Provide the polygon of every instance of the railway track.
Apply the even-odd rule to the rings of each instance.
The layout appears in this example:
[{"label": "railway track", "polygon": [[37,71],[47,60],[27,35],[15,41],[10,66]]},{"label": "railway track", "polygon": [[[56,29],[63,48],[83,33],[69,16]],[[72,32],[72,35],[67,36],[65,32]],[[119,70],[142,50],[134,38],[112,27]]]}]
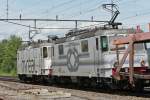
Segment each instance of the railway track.
[{"label": "railway track", "polygon": [[[125,97],[129,97],[134,99],[135,97],[135,100],[149,100],[150,98],[150,88],[146,88],[144,92],[142,93],[134,93],[130,91],[113,90],[106,89],[90,88],[80,88],[70,85],[62,85],[64,84],[59,85],[49,86],[42,84],[32,84],[34,83],[30,84],[20,83],[18,79],[16,78],[18,77],[11,77],[5,76],[1,76],[0,79],[0,87],[4,87],[10,90],[16,91],[21,90],[33,89],[42,88],[46,88],[52,91],[60,90],[65,91],[71,93],[73,97],[77,97],[84,100],[105,100],[103,99],[108,100],[106,99],[111,100],[116,100],[114,99],[113,98],[114,96]],[[124,99],[127,100],[129,99]],[[120,100],[119,98],[118,100]],[[112,96],[112,99],[111,97]]]},{"label": "railway track", "polygon": [[12,76],[0,76],[0,80],[3,81],[8,81],[15,82],[19,82],[18,77]]}]

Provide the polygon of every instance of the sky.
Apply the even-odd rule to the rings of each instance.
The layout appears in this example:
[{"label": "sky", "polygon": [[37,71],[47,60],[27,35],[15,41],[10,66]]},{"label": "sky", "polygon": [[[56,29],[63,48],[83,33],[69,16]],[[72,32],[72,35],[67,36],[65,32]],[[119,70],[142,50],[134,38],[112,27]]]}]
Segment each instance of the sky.
[{"label": "sky", "polygon": [[[96,20],[110,20],[111,16],[111,13],[104,10],[101,5],[104,4],[109,3],[112,1],[110,0],[8,0],[8,18],[19,18],[19,17],[21,13],[22,18],[41,18],[46,19],[44,18],[55,19],[57,15],[59,20],[60,19],[86,19],[90,20],[92,15],[95,21]],[[131,27],[135,28],[138,25],[142,26],[141,27],[144,31],[148,31],[148,24],[150,21],[150,8],[149,3],[150,5],[150,0],[113,0],[118,6],[120,13],[116,21],[118,22],[122,22],[123,24],[122,28],[123,27]],[[28,35],[29,29],[28,27],[24,27],[1,21],[0,24],[0,40],[5,39],[3,38],[8,38],[9,36],[14,34],[23,38],[23,40],[28,40]],[[37,27],[41,27],[44,28],[49,27],[54,28],[67,27],[72,28],[76,25],[75,24],[71,22],[37,22]],[[48,37],[46,36],[51,35],[56,35],[63,36],[68,30],[65,29],[61,30],[55,29],[47,30],[49,29],[45,29],[43,30],[37,30],[39,34],[36,35],[35,39]],[[0,0],[0,18],[7,18],[6,13],[7,13],[6,8],[7,10],[7,0]],[[35,22],[28,22],[18,21],[14,23],[18,23],[33,26]],[[82,27],[91,25],[92,24],[98,24],[96,23],[78,23],[78,27]]]}]

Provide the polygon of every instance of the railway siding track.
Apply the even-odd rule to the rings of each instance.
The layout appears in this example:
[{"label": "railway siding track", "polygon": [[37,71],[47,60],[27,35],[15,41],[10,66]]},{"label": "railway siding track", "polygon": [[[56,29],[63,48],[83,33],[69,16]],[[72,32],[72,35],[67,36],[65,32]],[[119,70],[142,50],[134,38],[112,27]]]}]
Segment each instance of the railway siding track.
[{"label": "railway siding track", "polygon": [[[143,93],[138,94],[130,92],[123,91],[105,90],[93,90],[95,91],[88,89],[89,90],[85,89],[82,90],[74,88],[74,89],[69,88],[61,86],[48,86],[38,85],[28,84],[20,83],[18,79],[15,77],[0,77],[0,89],[1,87],[0,94],[0,98],[3,98],[7,100],[7,98],[11,100],[16,100],[21,98],[25,98],[27,96],[33,98],[40,98],[42,100],[42,96],[29,95],[29,91],[28,94],[23,94],[23,92],[22,91],[38,89],[47,89],[47,90],[52,92],[59,91],[66,93],[70,93],[71,95],[71,97],[65,98],[65,99],[65,100],[121,100],[149,100],[150,98],[150,92]],[[57,97],[58,100],[64,100],[63,96],[59,98]],[[26,98],[25,100],[27,99],[28,100],[30,98]],[[52,98],[51,98],[52,100],[54,99]],[[11,98],[8,98],[9,97]]]}]

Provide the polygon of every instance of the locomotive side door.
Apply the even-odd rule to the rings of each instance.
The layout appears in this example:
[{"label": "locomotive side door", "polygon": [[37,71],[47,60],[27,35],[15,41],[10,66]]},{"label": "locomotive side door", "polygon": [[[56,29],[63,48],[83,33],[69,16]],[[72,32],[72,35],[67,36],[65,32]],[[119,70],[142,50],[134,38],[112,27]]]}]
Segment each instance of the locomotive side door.
[{"label": "locomotive side door", "polygon": [[41,75],[44,75],[45,71],[44,69],[45,67],[45,60],[48,56],[48,48],[46,47],[42,47],[41,50],[41,61],[40,65]]},{"label": "locomotive side door", "polygon": [[105,68],[106,66],[104,65],[107,65],[107,61],[106,56],[109,55],[108,52],[109,49],[108,44],[108,37],[106,36],[100,36],[100,42],[99,47],[100,45],[99,53],[99,57],[100,61],[99,59],[100,63],[98,68],[97,71],[98,74],[96,74],[100,76],[98,77],[105,77]]}]

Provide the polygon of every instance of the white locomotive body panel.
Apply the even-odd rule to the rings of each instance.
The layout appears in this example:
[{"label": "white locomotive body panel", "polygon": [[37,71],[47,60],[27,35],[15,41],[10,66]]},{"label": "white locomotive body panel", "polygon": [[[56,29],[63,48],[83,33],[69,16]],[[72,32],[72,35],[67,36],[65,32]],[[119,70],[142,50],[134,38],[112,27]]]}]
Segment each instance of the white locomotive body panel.
[{"label": "white locomotive body panel", "polygon": [[[96,77],[96,73],[94,61],[95,57],[94,59],[94,54],[91,52],[96,52],[94,51],[95,45],[92,45],[94,41],[94,38],[92,37],[88,39],[77,40],[68,42],[66,42],[61,44],[57,44],[54,46],[55,52],[55,56],[56,56],[54,61],[55,61],[54,65],[53,66],[53,75],[72,76],[92,76]],[[87,41],[88,43],[88,52],[82,52],[81,49],[81,41]],[[63,55],[59,55],[58,46],[61,46],[59,45],[63,45],[64,49],[63,51],[64,51]]]}]

